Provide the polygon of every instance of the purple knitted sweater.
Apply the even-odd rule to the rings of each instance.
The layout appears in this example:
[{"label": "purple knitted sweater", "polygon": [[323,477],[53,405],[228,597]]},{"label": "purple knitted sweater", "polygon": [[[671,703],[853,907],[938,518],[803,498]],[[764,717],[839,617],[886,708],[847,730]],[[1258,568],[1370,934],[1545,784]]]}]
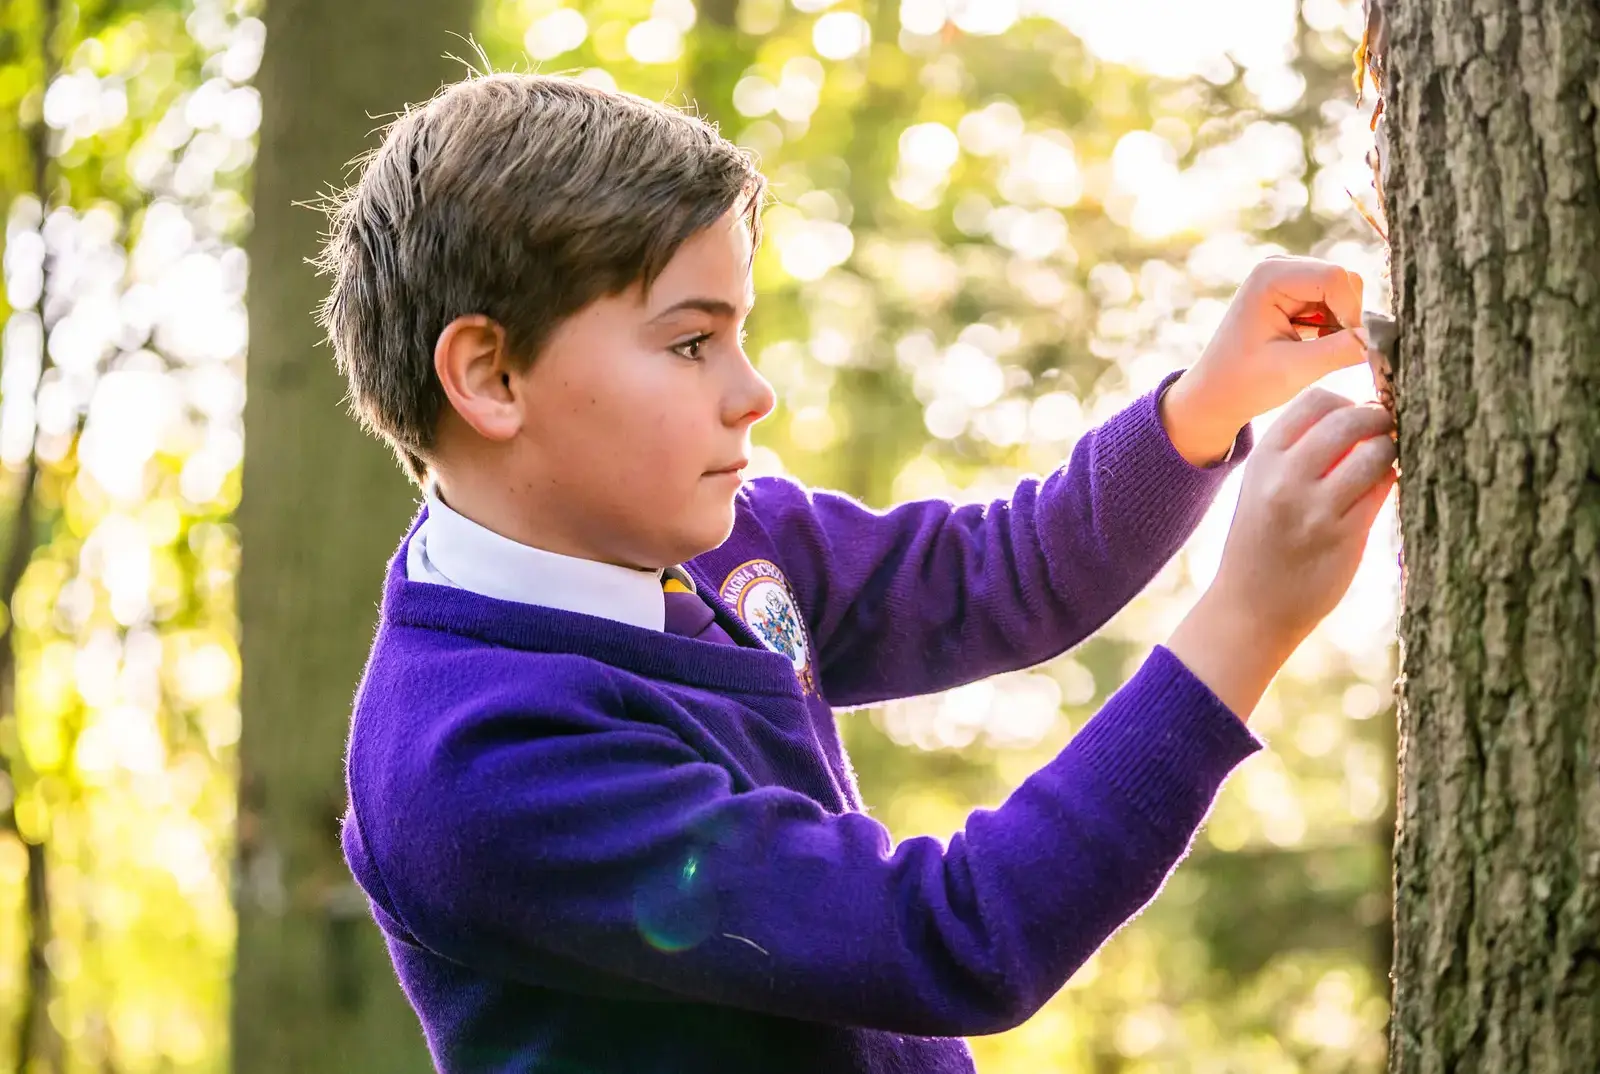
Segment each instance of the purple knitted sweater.
[{"label": "purple knitted sweater", "polygon": [[917,502],[882,513],[778,479],[754,479],[739,494],[734,532],[725,544],[685,565],[738,646],[721,645],[406,579],[406,544],[389,565],[380,625],[352,715],[343,843],[441,1072],[721,1072],[841,1074],[972,1071],[965,1035],[996,1032],[1024,1021],[1123,923],[1151,899],[1185,851],[1226,775],[1261,744],[1173,655],[1160,647],[1062,751],[995,809],[976,811],[949,841],[917,837],[897,843],[862,808],[831,710],[939,690],[1048,659],[1082,640],[1135,595],[1190,535],[1227,471],[1249,451],[1247,430],[1229,466],[1198,470],[1178,456],[1161,427],[1153,392],[1080,440],[1067,466],[988,506]]}]

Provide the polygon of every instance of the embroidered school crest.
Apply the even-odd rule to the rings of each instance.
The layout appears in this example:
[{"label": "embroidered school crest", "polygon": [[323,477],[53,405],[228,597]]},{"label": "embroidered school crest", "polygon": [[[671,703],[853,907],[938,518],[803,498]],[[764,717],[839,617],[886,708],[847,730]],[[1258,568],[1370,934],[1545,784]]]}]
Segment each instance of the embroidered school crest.
[{"label": "embroidered school crest", "polygon": [[789,658],[805,693],[817,693],[809,643],[804,623],[785,577],[775,564],[764,559],[746,561],[731,572],[720,587],[720,596],[767,647]]}]

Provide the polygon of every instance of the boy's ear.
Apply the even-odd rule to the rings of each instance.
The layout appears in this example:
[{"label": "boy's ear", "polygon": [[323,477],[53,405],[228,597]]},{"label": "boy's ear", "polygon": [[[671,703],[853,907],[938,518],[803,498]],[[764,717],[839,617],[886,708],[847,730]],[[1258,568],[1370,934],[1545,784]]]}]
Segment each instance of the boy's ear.
[{"label": "boy's ear", "polygon": [[452,407],[468,425],[485,438],[496,441],[509,440],[520,432],[523,419],[520,402],[512,387],[513,370],[507,348],[504,327],[481,313],[458,317],[447,325],[436,342],[434,361],[436,374]]}]

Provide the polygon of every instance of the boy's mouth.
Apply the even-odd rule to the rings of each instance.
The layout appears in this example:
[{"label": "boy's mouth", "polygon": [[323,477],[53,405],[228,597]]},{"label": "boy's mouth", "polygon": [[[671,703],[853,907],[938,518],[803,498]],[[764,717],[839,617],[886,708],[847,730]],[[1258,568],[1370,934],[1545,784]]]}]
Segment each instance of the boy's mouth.
[{"label": "boy's mouth", "polygon": [[713,470],[707,471],[707,476],[722,476],[726,475],[737,474],[745,469],[749,464],[748,459],[740,459],[731,465]]}]

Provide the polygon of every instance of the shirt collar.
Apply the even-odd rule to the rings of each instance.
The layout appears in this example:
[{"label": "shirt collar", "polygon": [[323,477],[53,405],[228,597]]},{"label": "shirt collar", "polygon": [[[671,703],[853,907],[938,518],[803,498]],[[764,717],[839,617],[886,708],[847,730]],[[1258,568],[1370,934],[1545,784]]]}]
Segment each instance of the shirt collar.
[{"label": "shirt collar", "polygon": [[[525,545],[494,532],[448,507],[431,484],[426,491],[428,517],[413,538],[424,571],[453,586],[489,597],[597,616],[656,631],[664,630],[665,610],[661,570],[641,570],[556,553]],[[684,573],[672,567],[674,578]]]}]

